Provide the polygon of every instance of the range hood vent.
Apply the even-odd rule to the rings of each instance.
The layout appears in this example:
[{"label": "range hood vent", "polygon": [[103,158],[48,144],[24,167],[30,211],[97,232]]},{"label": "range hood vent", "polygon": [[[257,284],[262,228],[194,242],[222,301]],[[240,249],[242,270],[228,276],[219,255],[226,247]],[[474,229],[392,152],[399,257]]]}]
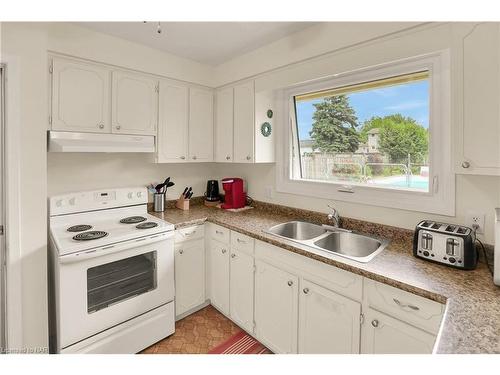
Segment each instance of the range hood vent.
[{"label": "range hood vent", "polygon": [[155,145],[154,136],[142,135],[101,134],[93,133],[65,132],[63,131],[48,131],[48,152],[102,152],[111,153],[115,152],[120,153],[151,153],[155,152]]}]

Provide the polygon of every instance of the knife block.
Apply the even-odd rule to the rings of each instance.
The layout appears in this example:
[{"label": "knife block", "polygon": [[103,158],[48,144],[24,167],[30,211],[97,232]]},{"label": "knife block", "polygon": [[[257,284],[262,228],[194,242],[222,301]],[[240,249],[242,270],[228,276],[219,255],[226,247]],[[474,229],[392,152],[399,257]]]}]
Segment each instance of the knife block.
[{"label": "knife block", "polygon": [[176,207],[179,209],[184,210],[189,210],[190,201],[189,199],[185,199],[183,195],[181,193],[181,195],[177,201],[176,203]]}]

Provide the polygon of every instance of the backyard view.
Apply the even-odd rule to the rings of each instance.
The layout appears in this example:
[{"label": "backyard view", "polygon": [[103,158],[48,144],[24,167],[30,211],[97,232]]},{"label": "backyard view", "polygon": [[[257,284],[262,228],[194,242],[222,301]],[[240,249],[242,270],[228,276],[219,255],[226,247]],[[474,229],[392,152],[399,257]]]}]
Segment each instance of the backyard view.
[{"label": "backyard view", "polygon": [[295,96],[297,132],[299,144],[301,178],[306,179],[334,181],[344,183],[360,183],[372,186],[412,189],[423,191],[429,191],[429,84],[427,71],[388,79],[319,92]]}]

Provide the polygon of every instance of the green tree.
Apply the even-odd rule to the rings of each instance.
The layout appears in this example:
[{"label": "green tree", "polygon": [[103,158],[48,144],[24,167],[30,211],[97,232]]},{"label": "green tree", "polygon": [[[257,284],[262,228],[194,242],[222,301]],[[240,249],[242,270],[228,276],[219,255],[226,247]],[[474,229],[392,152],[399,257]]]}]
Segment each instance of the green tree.
[{"label": "green tree", "polygon": [[359,136],[356,129],[359,123],[354,110],[350,105],[348,99],[344,94],[325,98],[321,103],[314,104],[315,110],[313,117],[313,123],[310,135],[313,142],[313,149],[318,149],[323,152],[335,152],[340,153],[357,151],[359,143]]},{"label": "green tree", "polygon": [[395,114],[383,117],[373,117],[369,120],[365,121],[360,131],[360,136],[361,140],[366,142],[368,136],[367,132],[372,129],[376,128],[380,129],[379,149],[382,153],[387,154],[392,162],[406,162],[408,154],[410,154],[412,162],[420,163],[426,161],[428,154],[428,131],[415,120],[410,117],[405,117],[400,114]]}]

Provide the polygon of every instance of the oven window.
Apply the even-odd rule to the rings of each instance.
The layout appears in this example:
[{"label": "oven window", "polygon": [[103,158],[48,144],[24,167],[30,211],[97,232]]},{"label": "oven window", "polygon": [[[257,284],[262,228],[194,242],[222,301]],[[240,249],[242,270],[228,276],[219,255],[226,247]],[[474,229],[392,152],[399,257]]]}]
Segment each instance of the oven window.
[{"label": "oven window", "polygon": [[92,313],[124,300],[147,292],[155,289],[157,285],[156,265],[157,253],[154,251],[94,267],[87,270],[87,299],[88,313]]}]

